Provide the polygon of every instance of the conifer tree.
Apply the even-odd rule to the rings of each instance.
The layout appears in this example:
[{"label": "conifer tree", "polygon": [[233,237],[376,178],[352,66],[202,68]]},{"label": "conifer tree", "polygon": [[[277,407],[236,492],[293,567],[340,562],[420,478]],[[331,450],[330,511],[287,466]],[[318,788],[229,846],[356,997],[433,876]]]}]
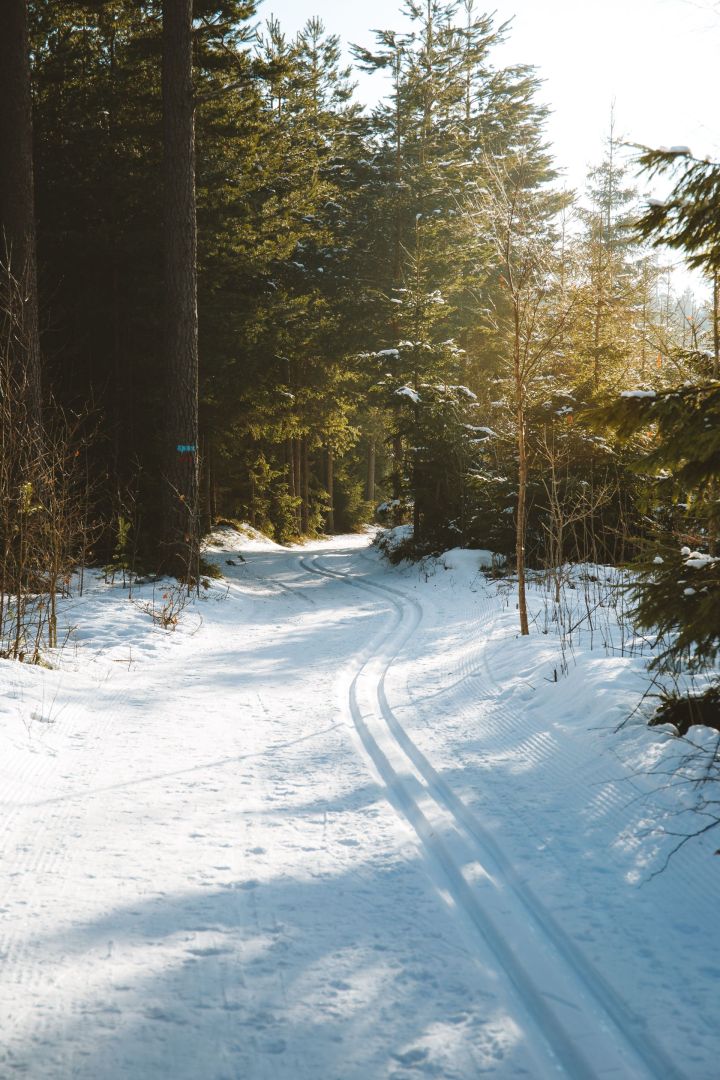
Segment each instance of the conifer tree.
[{"label": "conifer tree", "polygon": [[496,348],[507,379],[507,404],[513,420],[517,460],[517,492],[515,518],[515,558],[518,581],[518,605],[521,635],[529,634],[526,591],[526,557],[529,469],[529,417],[534,391],[561,340],[568,321],[569,308],[559,285],[554,219],[567,200],[563,194],[540,190],[525,180],[522,159],[515,159],[509,167],[487,162],[488,187],[476,207],[478,227],[489,235],[500,276],[501,293],[490,324]]},{"label": "conifer tree", "polygon": [[[550,162],[542,141],[543,108],[534,100],[538,86],[531,71],[524,67],[495,70],[491,50],[503,37],[506,27],[495,28],[492,16],[478,15],[471,0],[462,5],[462,18],[457,4],[432,1],[404,5],[410,28],[405,37],[379,31],[377,51],[357,49],[356,54],[365,70],[391,69],[392,81],[391,98],[374,112],[377,171],[365,193],[372,203],[367,254],[376,286],[374,327],[381,355],[402,340],[399,316],[404,293],[422,265],[423,293],[441,295],[445,302],[435,326],[435,341],[452,341],[467,357],[455,382],[480,381],[481,339],[474,327],[479,295],[484,301],[492,287],[489,270],[491,260],[486,239],[476,232],[469,236],[462,207],[484,189],[486,160],[520,150],[524,156],[524,182],[530,187],[551,176]],[[395,505],[399,504],[408,429],[397,408],[392,409]],[[442,356],[439,352],[435,383],[443,382]],[[437,509],[436,524],[441,520],[442,510]]]},{"label": "conifer tree", "polygon": [[164,407],[165,451],[162,456],[164,509],[160,564],[169,572],[187,580],[198,579],[199,546],[198,455],[198,332],[197,309],[197,237],[195,183],[195,95],[192,72],[193,0],[163,0],[163,51],[162,55],[164,216],[164,320],[163,329],[165,398]]},{"label": "conifer tree", "polygon": [[[719,533],[717,486],[720,470],[719,412],[720,390],[713,364],[710,378],[706,366],[694,380],[659,391],[644,389],[627,391],[619,400],[597,413],[595,424],[610,424],[620,436],[638,441],[637,468],[649,477],[652,505],[664,509],[655,515],[653,542],[639,563],[638,616],[640,624],[668,636],[656,664],[665,670],[685,663],[698,668],[714,662],[720,648],[720,625],[717,618],[720,583],[715,552]],[[690,263],[714,273],[720,253],[715,217],[720,196],[720,170],[708,163],[693,161],[684,147],[666,151],[646,151],[640,159],[647,172],[681,171],[668,200],[650,206],[639,223],[642,236],[686,251]],[[713,327],[713,341],[717,341],[717,325]]]},{"label": "conifer tree", "polygon": [[13,318],[13,331],[6,339],[13,354],[9,360],[25,411],[30,443],[36,439],[38,447],[41,434],[41,373],[38,304],[32,114],[27,0],[7,0],[0,13],[0,276],[0,308],[4,318]]},{"label": "conifer tree", "polygon": [[631,373],[651,377],[651,356],[655,359],[657,308],[655,294],[659,272],[654,259],[638,245],[635,227],[639,212],[638,194],[627,178],[627,167],[620,157],[621,145],[615,131],[614,114],[611,123],[604,158],[589,174],[587,192],[589,206],[579,207],[578,214],[583,230],[578,242],[570,252],[578,297],[578,314],[571,339],[576,367],[574,388],[580,395],[597,397],[626,385]]}]

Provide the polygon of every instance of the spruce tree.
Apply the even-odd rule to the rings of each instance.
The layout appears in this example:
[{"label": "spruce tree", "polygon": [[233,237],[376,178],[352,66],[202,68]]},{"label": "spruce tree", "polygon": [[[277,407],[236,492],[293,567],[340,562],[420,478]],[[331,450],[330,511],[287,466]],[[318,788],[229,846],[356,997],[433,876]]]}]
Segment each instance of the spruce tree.
[{"label": "spruce tree", "polygon": [[0,15],[0,276],[0,303],[3,319],[12,320],[13,332],[5,336],[12,353],[8,362],[25,412],[29,444],[34,441],[39,451],[41,440],[41,374],[38,301],[33,148],[33,133],[27,0],[7,0]]},{"label": "spruce tree", "polygon": [[[716,553],[719,529],[717,487],[720,474],[720,441],[717,434],[720,405],[720,385],[704,368],[690,381],[661,390],[641,389],[629,391],[597,415],[595,424],[610,424],[620,436],[638,441],[637,468],[649,478],[654,521],[652,540],[639,564],[638,617],[640,624],[668,636],[656,663],[662,668],[674,668],[684,663],[700,668],[714,662],[720,648],[720,626],[717,619],[720,595]],[[667,151],[645,152],[640,161],[648,172],[680,171],[673,190],[665,202],[650,206],[638,225],[643,237],[685,250],[689,262],[714,274],[720,252],[715,221],[720,193],[720,171],[713,164],[693,161],[683,147]],[[711,337],[717,341],[717,323]]]},{"label": "spruce tree", "polygon": [[162,456],[163,531],[160,543],[160,559],[163,569],[187,581],[199,578],[198,407],[197,227],[196,220],[195,173],[194,89],[192,67],[193,0],[163,0],[162,98],[163,102],[164,307],[163,340],[165,401],[164,406],[164,452]]}]

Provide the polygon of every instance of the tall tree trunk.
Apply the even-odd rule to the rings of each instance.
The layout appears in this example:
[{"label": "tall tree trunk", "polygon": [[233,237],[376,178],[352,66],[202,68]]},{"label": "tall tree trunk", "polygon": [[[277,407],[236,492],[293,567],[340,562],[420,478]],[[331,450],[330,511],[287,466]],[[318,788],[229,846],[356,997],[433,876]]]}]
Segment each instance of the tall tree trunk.
[{"label": "tall tree trunk", "polygon": [[[297,491],[295,465],[295,458],[294,439],[288,437],[285,442],[285,460],[287,473],[288,491],[293,500],[297,497]],[[297,511],[293,509],[293,517],[296,522],[297,529]]]},{"label": "tall tree trunk", "polygon": [[[714,269],[713,274],[713,349],[712,378],[716,380],[720,377],[720,277],[718,271]],[[713,556],[717,556],[720,545],[718,541],[718,533],[720,526],[717,513],[712,515],[711,522],[711,532],[709,548],[709,553]],[[715,479],[711,486],[712,496],[712,505],[717,506],[717,483]]]},{"label": "tall tree trunk", "polygon": [[335,529],[334,496],[334,453],[332,448],[328,447],[326,453],[327,490],[329,502],[326,527],[329,533],[334,533]]},{"label": "tall tree trunk", "polygon": [[295,515],[296,527],[299,533],[302,531],[302,512],[301,508],[302,494],[301,471],[301,441],[297,439],[291,440],[292,452],[292,467],[294,495],[298,501]]},{"label": "tall tree trunk", "polygon": [[375,499],[376,471],[376,448],[374,440],[368,442],[366,486],[365,497],[368,502],[374,503]]},{"label": "tall tree trunk", "polygon": [[518,495],[516,533],[516,556],[518,580],[518,604],[521,635],[529,635],[526,592],[525,553],[527,511],[526,507],[528,469],[527,464],[527,453],[524,426],[525,420],[523,408],[519,408],[517,417],[518,429]]},{"label": "tall tree trunk", "polygon": [[[419,407],[417,401],[413,404],[414,416],[414,444],[412,462],[413,511],[413,540],[416,545],[421,539],[421,530],[422,520],[420,486],[420,469],[419,460],[421,440],[419,434]],[[413,384],[416,390],[418,386],[417,372],[414,377]]]},{"label": "tall tree trunk", "polygon": [[0,272],[0,300],[3,310],[12,316],[14,348],[9,358],[13,377],[26,412],[25,418],[29,446],[41,447],[41,372],[38,309],[37,270],[30,69],[26,0],[4,0],[0,13]]},{"label": "tall tree trunk", "polygon": [[284,461],[286,472],[289,495],[295,496],[293,442],[291,438],[286,438],[284,446]]},{"label": "tall tree trunk", "polygon": [[308,441],[304,437],[300,442],[301,489],[301,530],[304,535],[309,532],[309,474]]},{"label": "tall tree trunk", "polygon": [[391,518],[393,525],[397,526],[401,524],[402,514],[403,450],[403,440],[401,435],[396,433],[393,437],[392,445],[393,455],[392,489],[393,511]]},{"label": "tall tree trunk", "polygon": [[202,532],[207,533],[211,530],[213,521],[211,463],[208,441],[206,437],[203,441],[203,451],[201,461],[201,474],[203,482],[203,494],[202,501],[201,522]]},{"label": "tall tree trunk", "polygon": [[197,578],[199,569],[198,384],[197,243],[195,177],[194,96],[192,77],[192,34],[193,0],[163,0],[163,46],[162,81],[164,157],[164,235],[165,303],[164,318],[165,404],[166,418],[164,466],[164,514],[161,558],[163,569],[185,579]]},{"label": "tall tree trunk", "polygon": [[713,276],[713,351],[712,378],[716,380],[720,377],[720,276],[718,271],[714,269]]}]

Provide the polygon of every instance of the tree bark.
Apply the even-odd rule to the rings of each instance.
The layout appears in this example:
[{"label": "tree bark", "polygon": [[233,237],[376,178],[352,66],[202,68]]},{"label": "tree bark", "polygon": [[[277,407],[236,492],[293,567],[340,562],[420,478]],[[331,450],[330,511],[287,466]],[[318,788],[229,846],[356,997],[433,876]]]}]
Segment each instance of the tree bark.
[{"label": "tree bark", "polygon": [[366,491],[366,501],[373,503],[375,502],[376,466],[376,448],[375,443],[372,439],[368,444]]},{"label": "tree bark", "polygon": [[301,502],[301,530],[304,535],[309,532],[309,474],[308,443],[305,437],[300,442]]},{"label": "tree bark", "polygon": [[[720,280],[718,271],[714,269],[713,276],[713,351],[712,378],[716,380],[720,377]],[[713,556],[717,556],[720,545],[718,539],[719,522],[717,514],[713,514],[711,518],[711,533],[709,547],[709,553]],[[713,497],[712,505],[717,507],[717,481],[714,481],[711,488]]]},{"label": "tree bark", "polygon": [[392,496],[394,505],[391,519],[396,527],[401,524],[402,514],[402,491],[403,469],[403,440],[401,435],[395,434],[392,441],[393,461],[392,484]]},{"label": "tree bark", "polygon": [[[421,510],[419,457],[421,440],[419,430],[419,407],[417,401],[413,404],[414,416],[414,443],[412,463],[413,509],[413,540],[416,545],[421,539],[422,514]],[[417,373],[412,381],[416,391],[418,384]]]},{"label": "tree bark", "polygon": [[210,532],[213,522],[211,460],[208,439],[203,439],[203,452],[201,462],[201,474],[203,482],[202,511],[201,526],[203,534]]},{"label": "tree bark", "polygon": [[527,483],[528,475],[524,397],[524,388],[522,379],[518,341],[515,359],[517,443],[518,453],[518,493],[516,531],[516,563],[518,579],[518,605],[521,635],[528,636],[529,630],[527,609],[525,564]]},{"label": "tree bark", "polygon": [[0,296],[3,308],[12,317],[14,326],[14,348],[10,360],[12,376],[25,409],[29,443],[41,439],[42,423],[41,365],[39,334],[31,95],[29,50],[26,0],[5,0],[0,17],[0,266],[2,273]]},{"label": "tree bark", "polygon": [[300,440],[291,439],[292,458],[293,494],[298,501],[295,515],[296,527],[299,533],[302,531],[302,514],[301,507],[302,495],[301,472],[301,445]]},{"label": "tree bark", "polygon": [[163,45],[162,78],[164,165],[164,264],[165,275],[164,336],[165,398],[164,513],[161,559],[164,570],[185,579],[197,578],[199,566],[198,399],[197,237],[195,179],[194,94],[192,76],[192,34],[193,0],[163,0]]},{"label": "tree bark", "polygon": [[334,453],[332,448],[328,447],[326,452],[327,480],[327,490],[329,501],[329,506],[326,526],[328,533],[334,533],[335,529],[334,498]]}]

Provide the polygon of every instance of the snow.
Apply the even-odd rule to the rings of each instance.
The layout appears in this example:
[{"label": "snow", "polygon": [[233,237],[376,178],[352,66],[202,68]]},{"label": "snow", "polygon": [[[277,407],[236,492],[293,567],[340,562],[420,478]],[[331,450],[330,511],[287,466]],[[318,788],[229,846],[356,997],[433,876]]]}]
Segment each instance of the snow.
[{"label": "snow", "polygon": [[252,526],[246,523],[240,523],[236,525],[224,525],[216,527],[209,536],[206,546],[206,552],[213,554],[281,550],[280,546]]},{"label": "snow", "polygon": [[[184,610],[175,633],[156,627],[144,610],[168,584],[125,590],[98,581],[63,605],[62,624],[78,627],[50,670],[0,661],[0,797],[4,806],[0,839],[0,1076],[45,1080],[199,1080],[386,1080],[512,1078],[715,1078],[720,1041],[717,1026],[718,952],[716,839],[710,834],[686,845],[662,868],[676,840],[663,829],[687,826],[692,784],[669,786],[663,772],[687,757],[689,744],[666,729],[647,729],[640,715],[617,731],[648,685],[640,644],[624,636],[609,598],[618,595],[616,578],[603,568],[563,569],[571,623],[594,589],[607,598],[562,651],[544,587],[530,590],[531,637],[519,638],[512,581],[486,580],[481,568],[498,564],[491,552],[454,550],[437,559],[390,568],[365,534],[286,549],[249,529],[215,531],[208,553],[227,575]],[[713,754],[719,733],[693,728],[693,745]]]},{"label": "snow", "polygon": [[420,395],[412,387],[404,386],[394,391],[397,396],[405,397],[417,404],[421,401]]},{"label": "snow", "polygon": [[[387,554],[391,554],[412,537],[413,533],[413,526],[409,524],[405,524],[384,530],[378,535],[377,542],[380,550]],[[378,510],[387,509],[400,505],[396,499],[391,504],[384,504]]]},{"label": "snow", "polygon": [[692,551],[685,556],[684,565],[689,568],[696,569],[702,569],[715,564],[718,560],[717,558],[704,553],[700,553],[696,551]]},{"label": "snow", "polygon": [[467,431],[485,435],[488,437],[496,437],[496,432],[491,428],[484,426],[477,426],[466,424],[464,426]]},{"label": "snow", "polygon": [[657,393],[653,390],[646,390],[636,389],[638,390],[622,391],[619,397],[626,398],[655,398]]}]

